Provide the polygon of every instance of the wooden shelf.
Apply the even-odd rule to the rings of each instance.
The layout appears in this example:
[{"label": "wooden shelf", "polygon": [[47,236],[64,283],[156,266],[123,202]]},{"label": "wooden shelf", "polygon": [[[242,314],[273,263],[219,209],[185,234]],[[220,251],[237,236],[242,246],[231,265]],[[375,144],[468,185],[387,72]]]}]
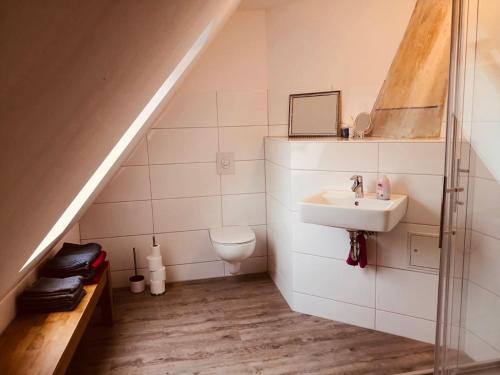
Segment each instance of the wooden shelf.
[{"label": "wooden shelf", "polygon": [[0,374],[4,375],[17,374],[35,374],[39,375],[52,374],[64,374],[93,313],[98,302],[101,306],[104,318],[107,324],[112,324],[112,294],[109,264],[107,264],[99,283],[85,286],[86,294],[76,309],[70,312],[32,313],[21,314],[11,323],[0,337]]}]

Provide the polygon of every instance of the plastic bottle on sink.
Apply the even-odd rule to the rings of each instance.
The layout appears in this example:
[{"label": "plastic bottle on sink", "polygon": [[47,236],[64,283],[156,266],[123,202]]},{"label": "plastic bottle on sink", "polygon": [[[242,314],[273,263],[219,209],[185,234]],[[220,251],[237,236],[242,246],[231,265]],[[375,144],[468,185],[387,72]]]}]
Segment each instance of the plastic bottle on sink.
[{"label": "plastic bottle on sink", "polygon": [[390,199],[391,191],[391,186],[389,178],[385,175],[384,175],[379,178],[377,182],[376,195],[377,199],[384,200],[388,200]]}]

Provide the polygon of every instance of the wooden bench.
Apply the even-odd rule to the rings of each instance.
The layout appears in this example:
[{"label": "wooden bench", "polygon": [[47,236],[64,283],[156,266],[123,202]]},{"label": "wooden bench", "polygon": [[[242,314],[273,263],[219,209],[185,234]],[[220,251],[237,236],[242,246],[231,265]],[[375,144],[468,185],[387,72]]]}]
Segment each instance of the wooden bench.
[{"label": "wooden bench", "polygon": [[0,337],[0,375],[6,375],[16,374],[29,375],[64,374],[94,311],[98,303],[101,307],[104,320],[108,324],[112,324],[113,317],[111,279],[108,263],[98,284],[85,286],[86,294],[76,309],[70,312],[38,313],[31,313],[21,314],[11,323]]}]

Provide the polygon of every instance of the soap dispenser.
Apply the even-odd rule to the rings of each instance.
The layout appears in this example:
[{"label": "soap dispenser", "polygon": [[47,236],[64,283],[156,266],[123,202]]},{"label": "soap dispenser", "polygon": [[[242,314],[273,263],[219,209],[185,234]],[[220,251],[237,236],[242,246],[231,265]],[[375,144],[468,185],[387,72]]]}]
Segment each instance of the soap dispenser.
[{"label": "soap dispenser", "polygon": [[389,200],[390,198],[391,190],[391,186],[389,178],[385,175],[381,176],[383,177],[380,177],[377,183],[376,195],[377,199],[384,200]]}]

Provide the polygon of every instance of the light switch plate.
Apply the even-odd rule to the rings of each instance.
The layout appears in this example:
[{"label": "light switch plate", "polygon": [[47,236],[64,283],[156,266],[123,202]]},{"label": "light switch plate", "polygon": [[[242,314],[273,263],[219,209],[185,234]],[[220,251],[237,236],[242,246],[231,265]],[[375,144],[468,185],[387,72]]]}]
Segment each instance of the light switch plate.
[{"label": "light switch plate", "polygon": [[235,174],[234,152],[218,152],[216,157],[217,161],[216,163],[217,165],[217,172],[219,175],[234,174]]}]

